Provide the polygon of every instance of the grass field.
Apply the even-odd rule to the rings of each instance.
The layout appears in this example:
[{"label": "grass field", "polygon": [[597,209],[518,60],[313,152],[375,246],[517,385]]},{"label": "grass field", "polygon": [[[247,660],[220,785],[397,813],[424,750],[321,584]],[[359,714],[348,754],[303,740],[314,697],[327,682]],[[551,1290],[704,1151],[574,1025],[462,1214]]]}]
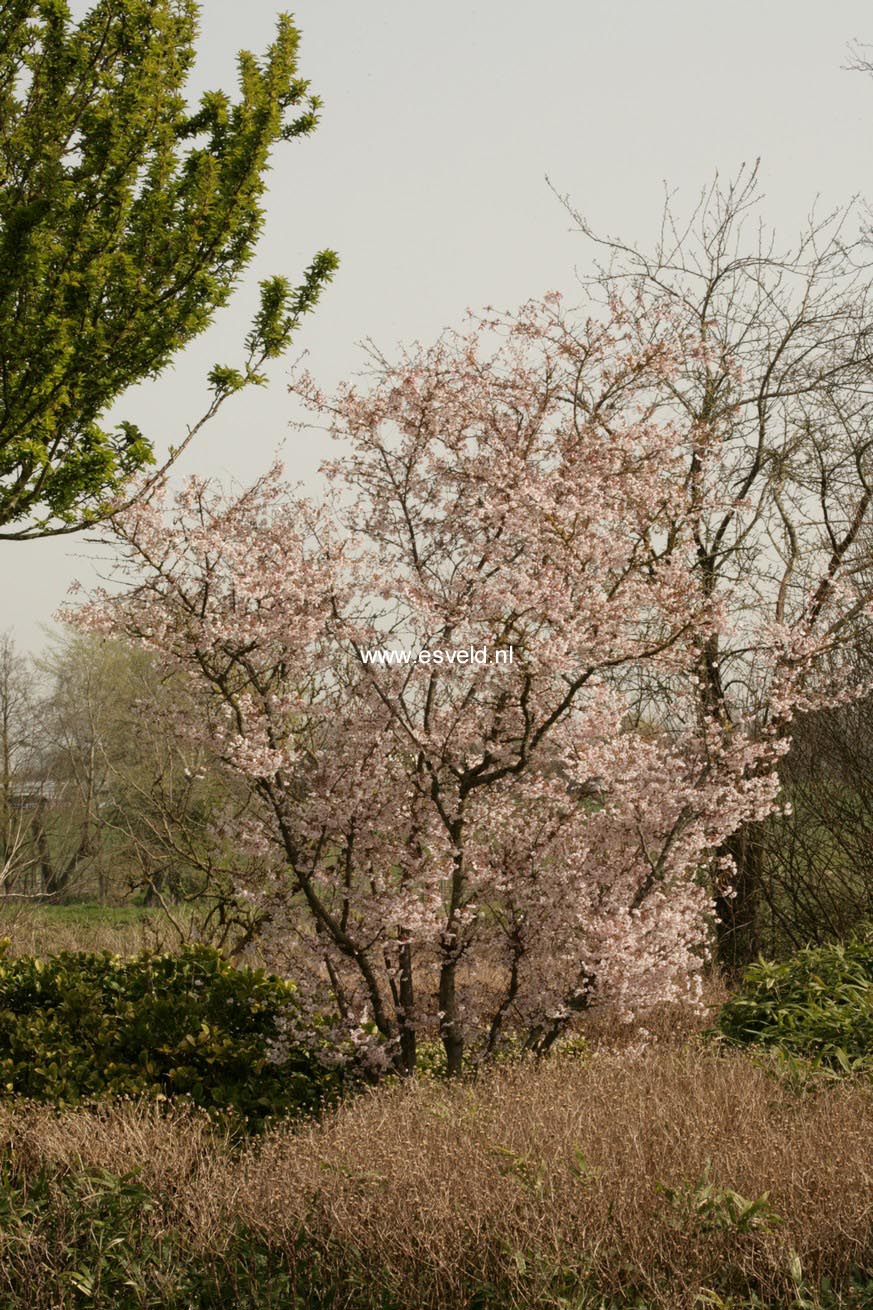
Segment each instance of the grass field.
[{"label": "grass field", "polygon": [[117,906],[105,906],[90,902],[62,904],[26,904],[0,901],[0,939],[9,939],[9,954],[45,956],[65,950],[109,951],[123,955],[135,954],[144,949],[171,949],[178,941],[178,935],[161,910],[130,903]]}]

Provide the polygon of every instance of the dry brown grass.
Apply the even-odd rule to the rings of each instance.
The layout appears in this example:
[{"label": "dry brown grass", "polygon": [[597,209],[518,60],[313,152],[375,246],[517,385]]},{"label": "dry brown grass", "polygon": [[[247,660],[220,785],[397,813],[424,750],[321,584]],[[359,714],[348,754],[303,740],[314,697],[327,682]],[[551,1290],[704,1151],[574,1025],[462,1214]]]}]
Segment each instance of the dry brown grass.
[{"label": "dry brown grass", "polygon": [[596,1049],[617,1051],[638,1049],[641,1044],[664,1043],[675,1045],[692,1039],[714,1024],[718,1012],[728,998],[729,991],[722,975],[715,971],[704,977],[699,1008],[680,1003],[663,1003],[642,1014],[637,1023],[617,1023],[614,1010],[607,1008],[596,1008],[581,1015],[576,1022],[578,1031]]},{"label": "dry brown grass", "polygon": [[[0,1141],[13,1144],[17,1167],[136,1169],[160,1201],[148,1224],[181,1233],[192,1258],[221,1259],[231,1233],[243,1229],[304,1281],[318,1261],[318,1286],[338,1288],[337,1305],[419,1307],[423,1310],[452,1310],[469,1305],[475,1289],[493,1289],[484,1306],[575,1306],[580,1284],[620,1301],[632,1288],[648,1307],[690,1310],[705,1287],[744,1296],[753,1288],[780,1305],[794,1304],[790,1263],[797,1256],[810,1286],[826,1275],[839,1283],[854,1269],[873,1274],[873,1089],[856,1083],[822,1085],[800,1096],[743,1057],[657,1047],[639,1055],[617,1052],[509,1069],[458,1087],[429,1081],[380,1089],[348,1104],[322,1124],[276,1131],[255,1145],[236,1152],[200,1118],[135,1106],[55,1115],[44,1109],[0,1109]],[[712,1183],[753,1200],[768,1192],[776,1221],[742,1230],[695,1213],[693,1200],[671,1202],[660,1187],[680,1189],[700,1178],[710,1161]]]},{"label": "dry brown grass", "polygon": [[8,939],[10,956],[32,955],[43,958],[65,951],[109,952],[123,956],[133,956],[144,950],[178,950],[178,935],[167,920],[157,911],[126,911],[122,909],[71,905],[32,905],[0,902],[0,940]]}]

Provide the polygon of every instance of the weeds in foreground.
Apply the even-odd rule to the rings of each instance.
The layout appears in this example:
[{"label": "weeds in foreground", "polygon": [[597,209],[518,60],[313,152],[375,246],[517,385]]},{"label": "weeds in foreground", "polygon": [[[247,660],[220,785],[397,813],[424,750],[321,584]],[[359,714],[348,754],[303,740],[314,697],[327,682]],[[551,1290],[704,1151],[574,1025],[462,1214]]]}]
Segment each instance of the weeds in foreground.
[{"label": "weeds in foreground", "polygon": [[456,1087],[431,1079],[368,1092],[316,1125],[275,1128],[260,1142],[237,1146],[204,1116],[134,1103],[58,1114],[37,1106],[0,1107],[0,1153],[4,1162],[0,1232],[0,1304],[6,1310],[274,1308],[308,1310],[632,1310],[873,1310],[873,1089],[862,1080],[810,1084],[803,1096],[740,1055],[655,1048],[643,1053],[593,1053],[589,1058],[507,1068]]}]

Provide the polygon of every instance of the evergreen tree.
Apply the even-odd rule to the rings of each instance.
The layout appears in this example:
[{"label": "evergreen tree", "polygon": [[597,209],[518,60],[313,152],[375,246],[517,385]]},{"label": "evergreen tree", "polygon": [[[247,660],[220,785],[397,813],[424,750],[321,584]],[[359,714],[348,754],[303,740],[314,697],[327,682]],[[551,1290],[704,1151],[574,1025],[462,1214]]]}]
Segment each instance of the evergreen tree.
[{"label": "evergreen tree", "polygon": [[[238,56],[239,99],[217,90],[205,92],[193,113],[183,93],[195,54],[200,5],[194,0],[98,0],[80,23],[73,20],[67,0],[0,0],[0,527],[0,537],[22,539],[73,531],[103,518],[139,470],[155,461],[151,443],[132,422],[108,430],[100,420],[131,384],[157,376],[184,345],[201,333],[230,295],[252,254],[263,222],[262,198],[274,143],[310,133],[316,125],[319,102],[296,72],[299,35],[288,15],[279,15],[276,35],[262,59],[244,51]],[[338,263],[332,251],[318,253],[296,289],[280,276],[261,283],[261,308],[247,338],[242,368],[216,367],[210,375],[213,399],[205,420],[232,390],[263,380],[258,368],[284,349],[301,315],[311,308]]]}]

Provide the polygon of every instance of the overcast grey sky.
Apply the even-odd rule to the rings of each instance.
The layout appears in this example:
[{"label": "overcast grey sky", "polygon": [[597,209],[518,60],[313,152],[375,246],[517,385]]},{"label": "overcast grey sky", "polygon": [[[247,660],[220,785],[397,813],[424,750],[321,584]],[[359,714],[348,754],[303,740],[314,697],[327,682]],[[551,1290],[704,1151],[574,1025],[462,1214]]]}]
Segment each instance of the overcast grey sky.
[{"label": "overcast grey sky", "polygon": [[[209,331],[157,382],[133,390],[116,412],[142,424],[162,449],[179,438],[205,405],[205,375],[214,361],[233,363],[256,301],[257,281],[271,272],[297,276],[316,250],[330,245],[342,256],[341,272],[296,341],[314,375],[329,385],[360,366],[359,340],[371,336],[388,354],[397,341],[431,338],[471,307],[512,305],[550,289],[576,294],[575,270],[589,270],[593,253],[545,183],[546,174],[597,229],[648,245],[656,235],[666,182],[688,207],[717,170],[725,177],[760,156],[766,218],[790,241],[818,194],[822,210],[873,190],[873,79],[843,71],[851,39],[873,42],[873,12],[858,0],[733,0],[732,5],[696,0],[460,0],[300,0],[293,12],[302,34],[300,69],[325,101],[321,127],[308,139],[283,145],[273,159],[266,231],[243,286]],[[249,480],[266,468],[281,442],[289,474],[313,485],[327,439],[287,430],[291,410],[279,364],[269,390],[236,396],[187,454],[179,469]],[[71,537],[32,543],[1,543],[0,622],[27,649],[42,645],[41,631],[75,577],[93,586],[99,567],[84,541]],[[204,0],[199,60],[193,91],[217,84],[233,89],[237,49],[261,51],[269,41],[277,8],[270,0]],[[77,15],[88,10],[87,0],[73,0]]]}]

